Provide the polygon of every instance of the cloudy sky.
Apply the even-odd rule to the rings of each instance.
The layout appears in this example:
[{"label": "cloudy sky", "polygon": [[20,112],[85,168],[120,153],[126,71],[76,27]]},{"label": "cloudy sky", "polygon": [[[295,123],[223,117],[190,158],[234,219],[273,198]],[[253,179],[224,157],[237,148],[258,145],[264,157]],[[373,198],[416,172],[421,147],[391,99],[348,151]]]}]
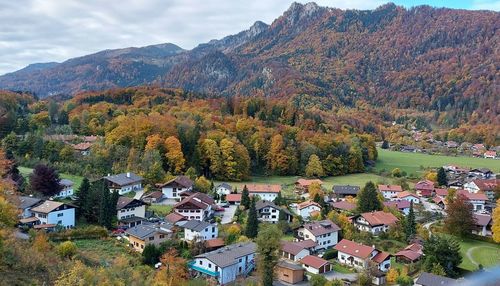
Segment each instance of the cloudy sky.
[{"label": "cloudy sky", "polygon": [[[109,49],[156,44],[170,42],[189,50],[198,44],[217,38],[236,33],[249,27],[257,20],[270,23],[287,9],[293,1],[288,0],[109,0],[0,0],[0,74],[14,71],[34,62],[63,61],[70,58],[84,55],[105,49]],[[472,9],[484,9],[500,11],[500,0],[393,0],[396,4],[408,7],[423,4],[440,7]],[[371,9],[388,2],[388,0],[320,0],[315,2],[323,6],[342,8]],[[310,1],[296,1],[305,3]]]}]

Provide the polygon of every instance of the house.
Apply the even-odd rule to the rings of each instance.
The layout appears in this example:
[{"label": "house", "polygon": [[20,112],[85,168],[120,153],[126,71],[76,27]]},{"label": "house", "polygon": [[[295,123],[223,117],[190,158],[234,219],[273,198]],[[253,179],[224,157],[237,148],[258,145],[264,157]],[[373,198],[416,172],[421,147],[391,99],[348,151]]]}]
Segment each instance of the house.
[{"label": "house", "polygon": [[307,239],[302,241],[292,242],[282,242],[281,247],[281,256],[286,259],[293,261],[298,261],[306,256],[311,254],[315,252],[316,247],[318,246],[316,242],[311,239]]},{"label": "house", "polygon": [[336,224],[331,221],[327,219],[328,220],[317,221],[306,223],[300,228],[299,228],[297,233],[299,240],[305,240],[310,239],[314,241],[317,245],[316,250],[323,249],[327,249],[337,244],[338,242],[340,228]]},{"label": "house", "polygon": [[247,188],[250,196],[255,196],[253,195],[259,196],[261,200],[274,201],[278,195],[281,191],[281,187],[280,185],[260,184],[249,184],[251,185],[246,185]]},{"label": "house", "polygon": [[135,251],[142,252],[147,244],[153,244],[157,246],[163,242],[172,238],[173,233],[171,224],[165,224],[161,225],[155,224],[144,223],[127,229],[125,232],[129,239],[129,245],[133,247]]},{"label": "house", "polygon": [[290,284],[295,284],[303,281],[304,279],[305,274],[305,270],[301,265],[287,262],[285,261],[279,261],[275,268],[276,278],[280,281]]},{"label": "house", "polygon": [[412,202],[415,204],[419,204],[420,202],[420,200],[418,196],[407,191],[403,191],[396,194],[396,197],[391,199],[392,201],[397,200],[399,201],[404,200],[411,202]]},{"label": "house", "polygon": [[226,195],[226,196],[230,194],[231,193],[233,189],[232,186],[227,183],[221,183],[215,187],[215,191],[219,196]]},{"label": "house", "polygon": [[418,286],[452,286],[456,285],[457,281],[454,279],[425,272],[422,272],[413,285]]},{"label": "house", "polygon": [[351,212],[355,210],[357,206],[356,205],[355,203],[351,203],[346,201],[337,201],[339,202],[330,203],[331,208],[339,212]]},{"label": "house", "polygon": [[337,185],[333,186],[333,195],[338,199],[342,199],[348,196],[355,197],[356,197],[360,190],[360,187],[358,186],[342,185]]},{"label": "house", "polygon": [[162,201],[164,196],[164,194],[160,191],[152,191],[154,192],[149,192],[143,195],[141,199],[143,202],[151,204],[152,203],[158,203]]},{"label": "house", "polygon": [[134,217],[145,218],[146,204],[139,200],[123,196],[119,196],[116,206],[117,216],[118,220],[121,220]]},{"label": "house", "polygon": [[157,186],[162,189],[162,194],[163,192],[165,198],[169,199],[173,199],[179,201],[182,199],[181,194],[185,192],[192,191],[193,186],[194,184],[192,180],[188,177],[186,176],[177,176],[177,177],[163,184]]},{"label": "house", "polygon": [[461,180],[455,180],[453,181],[449,181],[447,186],[448,188],[457,189],[462,189],[464,184],[463,183]]},{"label": "house", "polygon": [[309,255],[300,260],[300,262],[304,269],[308,272],[315,274],[319,274],[326,273],[330,271],[331,271],[331,266],[330,262],[326,260],[316,256]]},{"label": "house", "polygon": [[446,201],[445,198],[439,197],[440,196],[436,196],[431,200],[434,200],[432,201],[442,209],[445,209],[446,205]]},{"label": "house", "polygon": [[185,217],[189,220],[196,220],[203,221],[211,217],[213,213],[212,206],[215,203],[213,199],[207,195],[202,193],[195,193],[185,198],[174,206],[173,211]]},{"label": "house", "polygon": [[470,193],[465,190],[459,190],[458,192],[457,190],[457,195],[461,195],[465,197],[467,201],[469,201],[473,206],[473,211],[475,212],[479,212],[484,210],[485,208],[486,201],[488,201],[488,197],[483,193],[482,192],[476,193]]},{"label": "house", "polygon": [[302,217],[303,219],[308,220],[310,217],[312,212],[316,211],[320,212],[322,208],[321,207],[318,203],[311,201],[307,201],[297,204],[292,204],[291,207],[294,212]]},{"label": "house", "polygon": [[179,214],[175,212],[173,212],[165,216],[165,221],[174,225],[178,225],[183,223],[181,222],[185,222],[189,220],[188,219],[182,215]]},{"label": "house", "polygon": [[478,214],[476,213],[473,215],[475,220],[475,225],[473,230],[472,233],[483,236],[491,236],[492,234],[491,230],[493,222],[492,221],[492,217],[491,215],[483,214]]},{"label": "house", "polygon": [[378,189],[382,194],[385,199],[390,199],[394,197],[396,197],[397,193],[403,192],[402,187],[398,185],[378,185]]},{"label": "house", "polygon": [[32,208],[38,205],[42,202],[42,200],[34,197],[28,196],[20,196],[14,201],[15,205],[17,205],[17,209],[19,210],[19,217],[23,219],[27,218],[32,217],[34,216],[32,212],[31,211]]},{"label": "house", "polygon": [[484,158],[496,159],[497,155],[497,152],[495,151],[489,150],[491,151],[487,151],[483,154],[484,156]]},{"label": "house", "polygon": [[184,228],[184,240],[187,241],[199,240],[204,241],[209,239],[218,238],[218,229],[217,225],[202,221],[194,220],[190,220],[183,224],[181,228]]},{"label": "house", "polygon": [[423,248],[422,244],[414,243],[409,245],[400,251],[395,254],[396,260],[397,262],[406,263],[414,263],[421,259],[423,256]]},{"label": "house", "polygon": [[80,153],[83,157],[84,156],[90,155],[90,150],[92,146],[92,143],[87,142],[83,142],[81,143],[80,143],[73,145],[72,146],[75,151]]},{"label": "house", "polygon": [[398,220],[393,214],[380,211],[371,212],[363,213],[359,215],[353,217],[354,226],[361,231],[366,231],[370,232],[375,235],[381,232],[386,232],[391,225],[395,224]]},{"label": "house", "polygon": [[40,221],[39,225],[59,225],[67,229],[75,227],[75,208],[69,205],[59,202],[47,200],[37,205],[31,209],[31,213]]},{"label": "house", "polygon": [[471,169],[469,172],[469,177],[473,177],[481,179],[487,179],[491,178],[494,174],[493,173],[490,169],[486,168],[478,168],[474,169]]},{"label": "house", "polygon": [[204,241],[205,247],[207,251],[212,251],[221,248],[225,246],[225,243],[223,239],[221,238],[212,238],[214,239],[209,239]]},{"label": "house", "polygon": [[385,205],[383,206],[385,206],[396,209],[406,216],[407,215],[409,214],[411,202],[407,200],[402,200],[398,201],[391,201],[382,203]]},{"label": "house", "polygon": [[343,264],[360,269],[368,269],[372,263],[377,265],[378,270],[385,272],[389,270],[391,266],[391,255],[386,252],[378,250],[374,247],[366,246],[346,239],[342,239],[334,248],[338,251],[338,259],[339,263]]},{"label": "house", "polygon": [[448,194],[448,189],[436,188],[435,191],[435,196],[438,197],[445,198]]},{"label": "house", "polygon": [[109,188],[110,192],[117,191],[121,195],[128,193],[132,191],[137,191],[142,190],[142,184],[143,178],[131,172],[126,172],[128,173],[123,173],[115,175],[110,175],[103,177],[104,180]]},{"label": "house", "polygon": [[500,179],[491,179],[485,180],[481,179],[477,179],[470,182],[464,184],[464,189],[468,191],[470,193],[476,193],[481,192],[485,193],[489,200],[493,201],[495,197],[495,190],[500,183]]},{"label": "house", "polygon": [[62,189],[60,192],[52,196],[54,198],[66,198],[72,196],[74,193],[74,187],[73,189],[74,182],[70,181],[72,180],[65,179],[61,179],[59,183],[61,185]]},{"label": "house", "polygon": [[415,189],[417,194],[422,197],[430,197],[434,191],[434,182],[433,182],[429,180],[422,180],[424,181],[420,181],[415,184]]},{"label": "house", "polygon": [[255,269],[256,244],[252,242],[248,242],[246,243],[237,243],[209,252],[196,256],[193,260],[188,263],[188,267],[192,270],[197,272],[203,276],[215,277],[220,285],[225,285],[234,281],[235,281],[238,276],[245,276]]},{"label": "house", "polygon": [[256,203],[256,208],[258,216],[259,221],[263,222],[276,223],[279,221],[280,212],[284,212],[285,221],[289,223],[293,221],[293,215],[285,208],[280,207],[275,205],[273,202],[262,200]]},{"label": "house", "polygon": [[226,196],[226,201],[231,205],[240,205],[241,203],[241,199],[242,195],[240,194],[230,194]]},{"label": "house", "polygon": [[476,151],[482,151],[486,149],[487,148],[483,145],[485,144],[474,144],[473,146],[472,144],[471,150]]},{"label": "house", "polygon": [[303,193],[308,192],[309,186],[315,183],[321,186],[324,183],[319,179],[301,179],[303,178],[299,179],[295,182],[295,189],[301,193]]},{"label": "house", "polygon": [[459,144],[457,142],[453,141],[448,141],[444,143],[445,147],[450,148],[458,148],[459,146]]}]

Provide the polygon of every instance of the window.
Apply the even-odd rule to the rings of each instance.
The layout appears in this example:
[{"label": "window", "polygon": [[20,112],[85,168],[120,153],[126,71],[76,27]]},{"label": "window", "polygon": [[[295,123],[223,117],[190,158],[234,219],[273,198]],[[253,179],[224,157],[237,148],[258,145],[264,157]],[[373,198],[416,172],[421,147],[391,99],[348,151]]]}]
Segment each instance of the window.
[{"label": "window", "polygon": [[62,224],[62,221],[60,219],[57,224]]},{"label": "window", "polygon": [[201,259],[199,262],[200,265],[203,265],[203,261]]},{"label": "window", "polygon": [[211,263],[208,263],[208,268],[211,268],[212,267]]},{"label": "window", "polygon": [[215,232],[215,227],[212,227],[212,232]]},{"label": "window", "polygon": [[162,239],[166,236],[162,234],[158,237],[160,237],[160,239]]},{"label": "window", "polygon": [[57,217],[62,217],[63,215],[63,213],[59,213],[58,212]]},{"label": "window", "polygon": [[154,240],[154,236],[150,237],[149,236],[149,241],[150,241]]},{"label": "window", "polygon": [[215,270],[217,273],[218,270],[218,266],[215,266]]},{"label": "window", "polygon": [[239,260],[240,264],[242,262],[242,258],[240,258]]}]

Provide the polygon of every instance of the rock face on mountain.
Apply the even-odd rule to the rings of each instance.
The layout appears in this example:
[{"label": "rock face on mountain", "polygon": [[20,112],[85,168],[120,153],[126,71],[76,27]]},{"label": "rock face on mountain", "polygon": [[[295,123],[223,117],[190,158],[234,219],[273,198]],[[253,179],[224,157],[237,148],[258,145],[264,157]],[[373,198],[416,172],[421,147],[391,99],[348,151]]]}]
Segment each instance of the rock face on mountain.
[{"label": "rock face on mountain", "polygon": [[480,112],[499,114],[499,107],[500,17],[499,12],[440,9],[423,6],[407,9],[389,3],[374,10],[344,10],[322,7],[313,3],[303,4],[295,3],[269,26],[258,21],[246,31],[201,45],[188,52],[172,45],[102,52],[31,72],[18,72],[0,77],[0,88],[33,91],[43,96],[52,93],[72,93],[84,89],[102,89],[115,86],[126,86],[150,83],[202,92],[226,95],[258,95],[296,97],[300,100],[319,102],[327,108],[334,105],[355,105],[359,100],[378,105],[439,111],[453,109],[459,114],[470,114]]}]

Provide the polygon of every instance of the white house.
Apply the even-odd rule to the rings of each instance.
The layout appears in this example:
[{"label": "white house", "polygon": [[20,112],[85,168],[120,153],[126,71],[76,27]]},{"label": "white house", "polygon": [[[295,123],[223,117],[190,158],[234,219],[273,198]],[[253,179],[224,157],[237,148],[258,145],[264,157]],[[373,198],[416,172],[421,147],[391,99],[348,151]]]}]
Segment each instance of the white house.
[{"label": "white house", "polygon": [[284,212],[285,220],[288,222],[292,222],[293,218],[293,215],[286,209],[275,205],[273,202],[260,200],[256,204],[256,208],[258,216],[258,219],[263,222],[276,223],[279,221],[280,212]]},{"label": "white house", "polygon": [[61,185],[63,189],[57,194],[52,197],[57,198],[66,198],[72,196],[74,193],[74,187],[73,189],[74,184],[75,183],[70,180],[66,179],[61,179],[60,181],[60,185]]},{"label": "white house", "polygon": [[33,217],[33,212],[32,214],[31,209],[41,203],[43,201],[40,199],[28,196],[20,196],[15,200],[15,204],[16,204],[19,211],[19,217],[23,219],[31,217]]},{"label": "white house", "polygon": [[218,229],[217,225],[202,221],[194,220],[190,220],[183,224],[181,228],[184,228],[184,240],[189,241],[198,240],[203,241],[219,237],[218,236]]},{"label": "white house", "polygon": [[398,210],[403,214],[405,215],[405,216],[409,214],[411,202],[407,200],[401,200],[399,201],[390,201],[384,202],[384,206],[391,207],[389,208],[394,208]]},{"label": "white house", "polygon": [[202,193],[195,193],[185,198],[174,206],[173,210],[184,217],[189,220],[196,220],[203,221],[210,217],[213,213],[212,206],[215,203],[213,199],[207,195]]},{"label": "white house", "polygon": [[318,203],[311,201],[308,201],[297,204],[292,204],[291,207],[294,211],[297,214],[301,216],[304,220],[308,220],[310,218],[311,214],[312,213],[317,212],[321,212],[321,207]]},{"label": "white house", "polygon": [[382,194],[385,199],[390,199],[397,196],[398,193],[403,192],[402,187],[398,185],[378,185],[378,189]]},{"label": "white house", "polygon": [[295,242],[290,242],[286,241],[282,242],[281,247],[281,256],[286,259],[293,261],[298,261],[308,255],[312,254],[315,250],[317,246],[317,243],[311,239],[304,240]]},{"label": "white house", "polygon": [[120,220],[133,217],[138,217],[143,218],[145,217],[146,205],[145,203],[139,200],[123,196],[119,196],[116,207],[117,215],[117,219]]},{"label": "white house", "polygon": [[260,184],[250,184],[245,186],[247,187],[249,194],[249,196],[259,196],[261,200],[274,201],[280,192],[281,191],[281,187],[280,185]]},{"label": "white house", "polygon": [[73,228],[75,225],[75,208],[66,204],[59,202],[47,200],[42,203],[31,209],[31,211],[35,217],[39,220],[41,225],[51,226],[55,226],[59,225],[65,228]]},{"label": "white house", "polygon": [[483,192],[488,198],[490,200],[494,201],[496,187],[500,184],[500,179],[489,179],[485,180],[481,179],[477,179],[470,182],[465,183],[464,185],[464,189],[470,193],[476,193]]},{"label": "white house", "polygon": [[396,194],[396,197],[391,198],[390,200],[393,201],[405,200],[411,202],[413,202],[414,205],[420,203],[420,198],[415,194],[405,191],[404,191]]},{"label": "white house", "polygon": [[357,243],[349,240],[343,239],[334,247],[338,252],[338,259],[339,263],[343,264],[360,269],[366,269],[370,267],[370,263],[375,263],[380,271],[385,272],[389,270],[391,266],[391,256],[389,253],[377,250],[376,248]]},{"label": "white house", "polygon": [[486,151],[484,154],[484,158],[496,159],[497,155],[496,151],[490,150],[492,151]]},{"label": "white house", "polygon": [[492,177],[493,176],[493,172],[490,169],[486,168],[478,168],[476,169],[471,169],[468,174],[469,174],[469,177],[473,177],[481,179],[488,179]]},{"label": "white house", "polygon": [[491,236],[492,234],[491,228],[492,228],[492,215],[480,214],[475,213],[474,216],[475,221],[475,225],[472,231],[472,233],[474,233],[483,236]]},{"label": "white house", "polygon": [[125,194],[132,191],[137,191],[142,190],[142,182],[143,178],[131,172],[124,173],[115,175],[110,175],[103,177],[104,180],[109,188],[110,192],[117,191],[121,195]]},{"label": "white house", "polygon": [[165,183],[158,186],[162,191],[166,199],[174,199],[178,201],[182,200],[181,195],[182,194],[186,192],[191,191],[192,191],[194,183],[193,182],[189,177],[185,176],[177,176],[177,177]]},{"label": "white house", "polygon": [[320,221],[316,221],[304,224],[303,227],[299,228],[297,233],[299,240],[305,240],[310,239],[317,244],[316,250],[323,249],[327,249],[337,244],[339,235],[340,228],[336,224],[329,220],[324,220]]},{"label": "white house", "polygon": [[192,261],[188,263],[188,267],[204,276],[212,277],[216,279],[220,285],[225,285],[234,281],[235,281],[238,276],[245,276],[255,269],[256,244],[252,242],[248,242],[246,243],[237,243],[209,252],[196,256]]},{"label": "white house", "polygon": [[362,231],[367,231],[372,233],[376,235],[382,232],[386,232],[391,225],[395,224],[399,219],[392,214],[381,211],[371,212],[363,213],[352,218],[355,227]]},{"label": "white house", "polygon": [[459,190],[461,191],[457,191],[457,195],[461,195],[465,197],[467,201],[468,201],[472,204],[474,212],[478,212],[483,211],[485,207],[486,201],[488,201],[488,197],[483,193],[482,192],[476,193],[470,193],[465,190]]},{"label": "white house", "polygon": [[221,183],[215,187],[215,191],[219,196],[226,195],[226,196],[230,194],[233,190],[232,186],[227,183]]},{"label": "white house", "polygon": [[305,270],[308,272],[315,274],[320,274],[325,273],[331,271],[331,266],[330,262],[319,257],[311,255],[308,255],[301,259],[300,262]]}]

